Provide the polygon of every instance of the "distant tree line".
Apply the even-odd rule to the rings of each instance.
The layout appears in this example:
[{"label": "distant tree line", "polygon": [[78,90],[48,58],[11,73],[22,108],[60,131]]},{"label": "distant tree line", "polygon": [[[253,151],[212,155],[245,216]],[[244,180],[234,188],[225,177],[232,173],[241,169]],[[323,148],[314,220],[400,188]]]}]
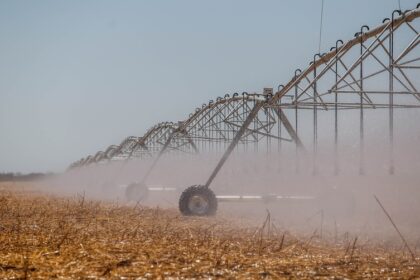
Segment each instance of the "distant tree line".
[{"label": "distant tree line", "polygon": [[27,173],[29,174],[15,173],[10,172],[8,173],[0,173],[0,182],[9,181],[32,181],[37,180],[44,179],[53,175],[52,173]]}]

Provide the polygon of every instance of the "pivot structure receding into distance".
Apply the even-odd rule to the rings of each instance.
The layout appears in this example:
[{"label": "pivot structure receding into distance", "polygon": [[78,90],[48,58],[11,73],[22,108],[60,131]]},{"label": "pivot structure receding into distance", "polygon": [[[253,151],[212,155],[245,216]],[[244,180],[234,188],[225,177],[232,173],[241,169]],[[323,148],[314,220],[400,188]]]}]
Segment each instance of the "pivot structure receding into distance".
[{"label": "pivot structure receding into distance", "polygon": [[[349,41],[338,40],[328,52],[315,54],[305,69],[296,69],[291,80],[275,89],[266,88],[260,93],[236,93],[211,100],[197,109],[184,121],[159,123],[151,128],[141,137],[131,136],[123,140],[120,145],[113,145],[102,151],[71,164],[70,169],[116,161],[125,161],[136,159],[153,158],[152,162],[141,182],[128,186],[127,191],[128,196],[147,193],[146,180],[158,161],[165,153],[196,154],[215,151],[224,153],[206,182],[186,188],[182,194],[179,201],[179,210],[186,215],[210,215],[216,213],[218,198],[210,188],[212,182],[234,149],[266,149],[268,153],[278,153],[283,142],[296,150],[296,157],[303,153],[311,153],[314,160],[313,174],[317,174],[316,161],[318,150],[318,128],[320,124],[319,114],[326,111],[331,112],[330,116],[335,154],[340,140],[340,116],[348,114],[350,111],[357,112],[359,147],[359,174],[365,174],[365,120],[367,116],[367,110],[387,110],[388,144],[388,173],[395,173],[394,154],[394,110],[399,109],[420,108],[420,71],[419,26],[420,4],[415,9],[404,11],[396,10],[377,27],[371,28],[365,25]],[[299,129],[302,124],[311,125],[311,136],[303,140]],[[337,175],[341,169],[337,155],[334,160],[334,171]]]}]

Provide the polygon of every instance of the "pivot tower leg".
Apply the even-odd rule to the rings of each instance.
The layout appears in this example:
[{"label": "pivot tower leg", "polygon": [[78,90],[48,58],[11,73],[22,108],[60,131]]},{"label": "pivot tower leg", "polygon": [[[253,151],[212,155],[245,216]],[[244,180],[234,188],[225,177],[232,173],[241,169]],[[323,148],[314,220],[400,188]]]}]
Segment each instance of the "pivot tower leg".
[{"label": "pivot tower leg", "polygon": [[225,152],[215,168],[208,179],[205,185],[206,188],[208,188],[228,158],[247,129],[250,124],[256,116],[263,105],[264,103],[260,101],[257,101],[241,127],[234,137],[232,141]]}]

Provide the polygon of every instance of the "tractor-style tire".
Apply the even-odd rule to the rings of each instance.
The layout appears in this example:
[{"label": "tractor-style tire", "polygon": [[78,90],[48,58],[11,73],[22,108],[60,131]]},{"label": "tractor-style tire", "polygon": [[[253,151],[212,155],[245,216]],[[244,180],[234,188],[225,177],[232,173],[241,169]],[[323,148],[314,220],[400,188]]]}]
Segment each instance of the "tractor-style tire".
[{"label": "tractor-style tire", "polygon": [[184,190],[181,195],[179,201],[179,209],[182,214],[186,216],[210,216],[215,214],[217,210],[218,204],[217,199],[213,191],[205,186],[199,185],[193,185]]},{"label": "tractor-style tire", "polygon": [[131,183],[126,187],[125,192],[125,196],[128,201],[144,202],[147,199],[149,195],[149,190],[147,186],[143,183]]}]

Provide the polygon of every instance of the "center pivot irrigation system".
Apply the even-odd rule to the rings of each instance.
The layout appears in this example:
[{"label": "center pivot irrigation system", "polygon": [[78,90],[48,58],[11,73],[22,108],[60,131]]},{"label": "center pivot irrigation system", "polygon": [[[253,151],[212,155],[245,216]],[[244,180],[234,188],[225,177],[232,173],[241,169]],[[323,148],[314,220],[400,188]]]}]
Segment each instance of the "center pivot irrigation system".
[{"label": "center pivot irrigation system", "polygon": [[[94,164],[101,164],[113,161],[127,161],[133,159],[153,158],[152,162],[140,183],[131,183],[126,189],[126,197],[136,199],[145,195],[151,188],[146,187],[146,182],[151,172],[165,153],[193,154],[216,151],[224,153],[204,184],[190,186],[183,191],[179,200],[179,208],[183,215],[210,215],[216,213],[218,201],[257,199],[263,200],[283,198],[279,196],[263,196],[247,197],[243,196],[217,197],[209,187],[233,151],[243,146],[245,151],[250,147],[256,150],[263,148],[270,153],[279,153],[281,143],[287,143],[295,149],[297,159],[301,153],[312,153],[313,163],[313,174],[317,173],[316,163],[318,143],[318,113],[327,111],[331,112],[335,154],[334,165],[335,175],[340,172],[337,150],[339,143],[339,116],[351,110],[358,112],[360,160],[359,173],[365,174],[364,145],[366,110],[388,109],[389,174],[394,174],[394,109],[420,108],[419,75],[420,63],[419,30],[420,3],[415,9],[404,11],[396,10],[377,27],[362,26],[353,39],[346,42],[340,40],[326,53],[316,53],[306,69],[296,69],[292,78],[287,84],[279,86],[276,90],[265,88],[262,93],[236,93],[212,100],[198,108],[184,121],[159,123],[151,128],[141,137],[129,136],[118,145],[112,145],[105,150],[72,163],[68,170],[78,169]],[[299,131],[301,121],[311,124],[313,132],[308,143],[302,141]]]}]

